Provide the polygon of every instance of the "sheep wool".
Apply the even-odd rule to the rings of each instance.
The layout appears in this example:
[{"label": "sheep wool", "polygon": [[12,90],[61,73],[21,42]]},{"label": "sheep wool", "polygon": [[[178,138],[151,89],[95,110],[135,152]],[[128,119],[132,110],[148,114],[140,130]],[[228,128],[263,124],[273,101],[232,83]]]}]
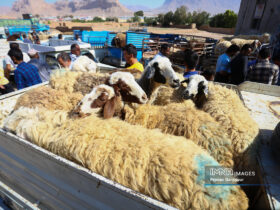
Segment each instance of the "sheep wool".
[{"label": "sheep wool", "polygon": [[[166,203],[180,209],[247,209],[248,205],[248,200],[246,196],[239,186],[205,186],[205,165],[219,165],[216,161],[203,150],[192,142],[183,138],[164,134],[156,130],[149,130],[139,126],[132,125],[114,118],[106,120],[98,118],[94,115],[80,119],[69,119],[65,121],[61,121],[55,126],[50,126],[48,132],[46,132],[46,125],[54,123],[50,116],[57,115],[57,112],[52,112],[42,109],[33,110],[34,114],[26,115],[24,109],[19,109],[12,115],[24,115],[24,119],[19,122],[18,126],[25,125],[24,131],[27,135],[27,139],[36,144],[40,144],[45,148],[55,153],[78,163],[98,174],[110,179],[134,190]],[[17,118],[10,115],[10,124],[13,124],[13,119]],[[48,117],[44,120],[42,116]],[[37,116],[41,116],[40,121]],[[31,121],[37,123],[29,123]]]},{"label": "sheep wool", "polygon": [[83,72],[81,72],[67,71],[66,73],[61,75],[62,74],[56,74],[52,75],[50,80],[49,83],[52,88],[58,90],[62,90],[66,92],[67,93],[73,93],[74,91],[74,87],[73,87],[77,79]]},{"label": "sheep wool", "polygon": [[235,38],[231,40],[232,45],[233,44],[235,44],[240,48],[241,48],[246,44],[251,44],[249,45],[254,44],[252,43],[256,40],[248,40],[237,38]]},{"label": "sheep wool", "polygon": [[226,52],[227,49],[231,46],[231,42],[229,41],[223,41],[225,40],[221,41],[218,43],[217,44],[215,48],[215,50],[214,50],[216,55],[220,55]]},{"label": "sheep wool", "polygon": [[258,131],[258,126],[256,122],[250,117],[249,112],[245,107],[239,97],[234,91],[222,86],[209,83],[209,93],[207,102],[203,105],[203,110],[211,115],[220,125],[220,127],[224,127],[227,133],[230,137],[232,142],[233,152],[233,156],[235,164],[235,167],[243,169],[251,163],[255,163],[256,153],[257,139]]},{"label": "sheep wool", "polygon": [[110,77],[109,76],[108,74],[100,73],[93,73],[85,72],[77,77],[76,80],[76,81],[73,86],[73,91],[75,92],[79,92],[84,95],[85,95],[91,92],[92,89],[96,86],[103,84],[105,84],[106,80]]},{"label": "sheep wool", "polygon": [[193,141],[198,145],[207,150],[209,154],[223,166],[233,167],[231,142],[229,137],[226,135],[226,131],[220,128],[218,123],[208,114],[195,108],[194,104],[190,99],[181,103],[172,103],[165,106],[156,106],[147,104],[134,107],[125,106],[124,110],[125,114],[125,121],[135,125],[140,125],[146,128],[152,129],[156,128],[159,129],[164,133],[170,134],[178,136],[183,136]]},{"label": "sheep wool", "polygon": [[66,94],[63,90],[56,90],[51,88],[47,86],[44,86],[33,89],[25,93],[19,97],[16,103],[14,110],[16,110],[20,108],[21,107],[27,107],[31,108],[36,107],[43,107],[50,110],[61,110],[70,111],[75,108],[76,105],[80,102],[83,97],[83,95],[79,93],[70,93]]}]

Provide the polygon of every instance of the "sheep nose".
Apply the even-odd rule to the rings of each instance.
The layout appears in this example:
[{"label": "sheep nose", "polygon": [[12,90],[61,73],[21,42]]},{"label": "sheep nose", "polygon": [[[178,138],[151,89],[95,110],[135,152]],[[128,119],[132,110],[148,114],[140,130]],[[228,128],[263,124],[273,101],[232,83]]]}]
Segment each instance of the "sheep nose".
[{"label": "sheep nose", "polygon": [[146,94],[142,96],[142,100],[145,101],[149,100],[148,99],[148,98]]}]

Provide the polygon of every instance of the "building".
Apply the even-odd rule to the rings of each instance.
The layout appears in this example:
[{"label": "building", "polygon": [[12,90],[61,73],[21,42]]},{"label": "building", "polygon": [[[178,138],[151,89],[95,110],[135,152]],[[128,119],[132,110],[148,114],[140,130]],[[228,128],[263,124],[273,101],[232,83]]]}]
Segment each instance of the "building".
[{"label": "building", "polygon": [[241,3],[238,18],[237,24],[235,32],[237,34],[262,34],[266,32],[269,33],[275,33],[278,28],[279,28],[280,24],[280,0],[242,0]]}]

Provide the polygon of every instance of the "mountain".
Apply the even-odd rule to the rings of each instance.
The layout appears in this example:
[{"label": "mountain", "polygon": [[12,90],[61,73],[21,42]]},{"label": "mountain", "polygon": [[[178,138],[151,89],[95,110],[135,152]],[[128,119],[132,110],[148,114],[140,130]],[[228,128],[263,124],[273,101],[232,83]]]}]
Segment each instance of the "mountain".
[{"label": "mountain", "polygon": [[165,0],[165,1],[161,7],[157,8],[154,12],[158,13],[162,12],[175,11],[178,7],[182,6],[186,6],[187,7],[189,11],[198,11],[196,10],[206,11],[212,14],[222,13],[229,9],[234,11],[238,13],[241,1],[242,0]]},{"label": "mountain", "polygon": [[118,16],[131,15],[132,11],[120,4],[119,0],[59,0],[52,4],[45,2],[45,0],[16,0],[12,6],[11,10],[11,14],[19,16],[24,13],[38,14],[41,16],[59,16],[68,15],[97,16]]},{"label": "mountain", "polygon": [[3,6],[1,7],[0,8],[0,15],[3,15],[9,13],[11,8],[9,7]]}]

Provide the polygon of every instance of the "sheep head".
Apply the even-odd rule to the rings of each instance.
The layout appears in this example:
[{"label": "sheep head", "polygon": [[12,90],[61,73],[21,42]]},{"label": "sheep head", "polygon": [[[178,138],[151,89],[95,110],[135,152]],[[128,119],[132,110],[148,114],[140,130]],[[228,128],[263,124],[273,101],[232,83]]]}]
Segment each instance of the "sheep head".
[{"label": "sheep head", "polygon": [[81,117],[93,114],[103,113],[103,117],[106,119],[114,116],[116,108],[119,104],[123,105],[123,102],[146,103],[148,99],[145,93],[134,79],[134,77],[130,73],[124,72],[117,72],[112,74],[106,83],[106,86],[105,84],[97,86],[88,94],[85,96],[72,113],[73,114],[77,114]]},{"label": "sheep head", "polygon": [[203,76],[199,75],[194,75],[181,82],[182,83],[188,83],[188,85],[186,89],[185,89],[183,93],[183,97],[185,100],[190,99],[192,99],[198,108],[202,108],[203,104],[206,102],[208,94],[208,82]]},{"label": "sheep head", "polygon": [[155,82],[163,84],[166,84],[172,87],[173,88],[179,87],[180,85],[180,81],[175,72],[173,68],[172,69],[172,64],[168,58],[164,57],[158,57],[150,62],[148,66],[147,66],[145,70],[147,73],[148,79],[153,79]]},{"label": "sheep head", "polygon": [[147,95],[146,94],[140,86],[135,80],[132,74],[131,74],[127,72],[116,72],[112,74],[107,82],[107,84],[113,87],[116,95],[121,95],[123,101],[126,102],[130,102],[144,104],[148,101]]},{"label": "sheep head", "polygon": [[104,85],[99,85],[94,88],[93,89],[90,93],[86,95],[72,112],[72,114],[78,114],[80,117],[87,116],[91,114],[97,114],[103,111],[103,114],[104,118],[110,118],[114,113],[116,101],[116,96],[113,88],[107,85],[102,84]]}]

